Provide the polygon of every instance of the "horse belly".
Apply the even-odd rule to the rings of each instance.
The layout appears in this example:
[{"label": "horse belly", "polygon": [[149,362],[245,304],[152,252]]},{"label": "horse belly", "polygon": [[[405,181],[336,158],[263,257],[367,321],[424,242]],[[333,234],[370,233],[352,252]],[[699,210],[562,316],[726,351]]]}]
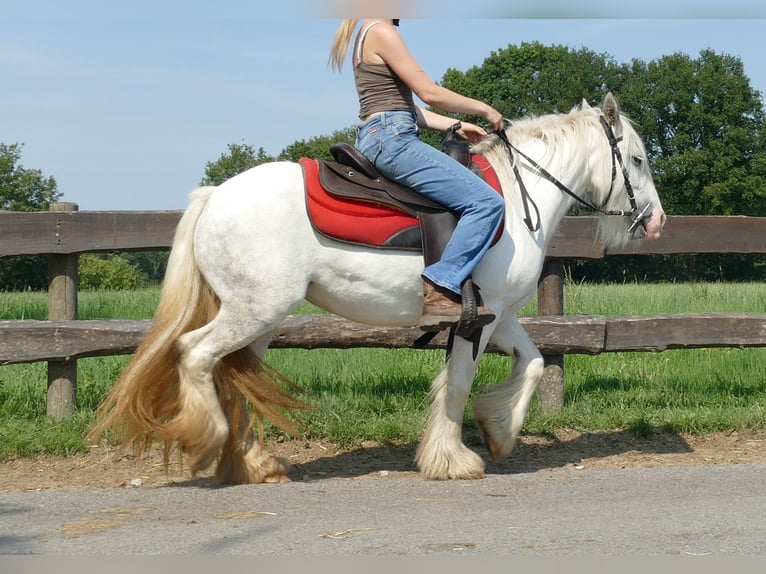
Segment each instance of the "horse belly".
[{"label": "horse belly", "polygon": [[422,303],[422,286],[420,277],[423,267],[422,255],[418,254],[389,251],[372,250],[324,240],[325,247],[313,271],[306,298],[314,304],[326,310],[362,323],[385,326],[405,326],[418,324]]}]

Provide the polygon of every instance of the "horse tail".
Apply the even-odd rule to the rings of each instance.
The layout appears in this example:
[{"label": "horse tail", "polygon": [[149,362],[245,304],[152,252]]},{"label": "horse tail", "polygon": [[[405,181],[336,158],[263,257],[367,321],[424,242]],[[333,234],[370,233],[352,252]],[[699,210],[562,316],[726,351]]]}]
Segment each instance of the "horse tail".
[{"label": "horse tail", "polygon": [[[211,450],[217,451],[221,444],[200,444],[206,440],[198,435],[205,415],[190,409],[181,395],[177,364],[178,354],[177,340],[184,334],[204,326],[214,319],[220,309],[220,302],[199,271],[194,254],[194,234],[197,222],[215,188],[203,187],[195,191],[176,229],[157,309],[146,335],[140,343],[129,362],[100,406],[89,437],[97,439],[111,428],[118,442],[131,445],[139,454],[148,448],[155,436],[165,442],[165,462],[175,441],[180,443],[192,458],[192,470],[196,471],[209,463]],[[296,386],[267,367],[248,346],[224,357],[213,371],[213,378],[221,405],[231,426],[229,443],[234,436],[244,440],[244,434],[252,429],[252,422],[239,414],[246,412],[248,400],[253,407],[261,427],[264,418],[290,433],[297,432],[297,426],[289,416],[290,411],[306,406],[284,387]],[[195,451],[206,451],[205,455],[195,456]],[[205,459],[203,463],[196,464],[193,459]]]},{"label": "horse tail", "polygon": [[181,218],[175,232],[157,309],[146,335],[140,343],[129,362],[99,407],[90,437],[98,438],[110,427],[115,433],[117,441],[130,443],[139,451],[149,446],[154,435],[166,440],[171,438],[167,432],[167,423],[175,418],[180,410],[178,391],[178,375],[176,367],[176,341],[182,334],[206,324],[217,310],[218,302],[199,273],[193,253],[193,234],[197,221],[205,206],[213,188],[203,187],[194,192],[191,203]]}]

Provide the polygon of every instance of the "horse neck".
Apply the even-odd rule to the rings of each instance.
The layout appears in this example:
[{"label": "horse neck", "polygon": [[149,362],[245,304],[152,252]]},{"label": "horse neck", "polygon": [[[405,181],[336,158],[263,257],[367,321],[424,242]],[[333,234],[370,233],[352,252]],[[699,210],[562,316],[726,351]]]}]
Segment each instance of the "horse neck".
[{"label": "horse neck", "polygon": [[[577,146],[590,147],[578,141],[583,135],[575,137],[576,131],[569,137],[560,136],[554,139],[542,137],[544,133],[531,124],[519,133],[509,132],[509,139],[514,145],[541,165],[558,180],[576,193],[581,194],[589,187],[589,154]],[[550,230],[555,230],[575,200],[533,170],[528,161],[514,154],[514,160],[523,183],[530,195],[529,208],[534,224],[536,217],[536,212],[532,204],[536,205],[540,214],[540,230],[536,239],[547,245],[553,234]],[[521,191],[508,152],[503,144],[499,143],[484,153],[493,166],[503,187],[506,204],[506,213],[512,213],[512,217],[506,216],[506,226],[512,235],[529,232],[522,220],[525,214]],[[540,138],[528,135],[540,131]]]}]

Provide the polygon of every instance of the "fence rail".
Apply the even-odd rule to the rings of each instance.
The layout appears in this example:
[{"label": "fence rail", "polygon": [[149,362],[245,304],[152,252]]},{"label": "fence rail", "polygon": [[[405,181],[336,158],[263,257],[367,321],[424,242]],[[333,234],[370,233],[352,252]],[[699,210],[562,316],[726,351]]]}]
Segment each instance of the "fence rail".
[{"label": "fence rail", "polygon": [[[583,354],[594,355],[606,352],[658,352],[671,349],[766,346],[766,314],[724,313],[699,313],[679,315],[667,314],[621,317],[587,316],[550,316],[522,317],[521,322],[542,353],[553,355],[566,354]],[[150,320],[109,320],[43,321],[23,320],[19,321],[0,321],[0,365],[45,361],[67,361],[96,356],[131,354],[148,330]],[[363,347],[410,348],[422,332],[416,327],[375,327],[358,323],[333,315],[293,315],[286,318],[277,331],[270,347],[315,349],[322,348],[346,349]],[[441,332],[423,348],[446,349],[447,335]],[[488,352],[501,352],[498,348],[489,345]]]},{"label": "fence rail", "polygon": [[[169,248],[181,211],[78,211],[20,212],[0,211],[0,256],[47,254],[76,254],[90,252],[160,250]],[[552,258],[599,259],[610,255],[651,254],[724,253],[757,254],[766,253],[766,218],[739,216],[676,216],[670,218],[661,238],[651,242],[636,242],[621,248],[605,249],[595,241],[597,217],[565,217],[554,236],[547,255]]]},{"label": "fence rail", "polygon": [[[538,316],[521,318],[523,324],[546,358],[546,375],[539,391],[544,410],[557,410],[563,402],[563,355],[627,351],[662,351],[668,349],[711,347],[766,347],[766,314],[679,314],[621,317],[563,316],[563,261],[567,259],[600,259],[611,255],[717,253],[766,254],[766,218],[688,216],[670,218],[661,239],[650,242],[637,242],[623,248],[607,250],[595,241],[597,221],[595,217],[566,217],[552,239],[538,289]],[[48,414],[59,419],[72,413],[76,396],[76,362],[78,358],[132,353],[145,333],[150,321],[77,321],[77,258],[81,253],[169,249],[181,211],[78,212],[75,203],[52,204],[50,212],[21,213],[0,211],[0,257],[50,254],[49,321],[0,321],[0,365],[25,362],[48,361]],[[288,316],[271,345],[275,348],[297,348],[410,347],[422,333],[416,328],[385,328],[364,326],[333,315]],[[443,333],[430,343],[428,348],[445,348],[447,339]]]}]

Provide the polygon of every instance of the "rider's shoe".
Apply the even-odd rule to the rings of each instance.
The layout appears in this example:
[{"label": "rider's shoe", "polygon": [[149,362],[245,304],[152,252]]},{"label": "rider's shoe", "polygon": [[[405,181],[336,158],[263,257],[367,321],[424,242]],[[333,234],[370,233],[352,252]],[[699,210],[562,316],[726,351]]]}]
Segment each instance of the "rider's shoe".
[{"label": "rider's shoe", "polygon": [[[463,318],[463,306],[460,296],[423,278],[423,284],[424,302],[419,327],[425,331],[439,331],[456,325]],[[477,311],[477,316],[471,324],[476,327],[480,327],[493,321],[495,317],[491,310],[484,306],[478,306]]]}]

